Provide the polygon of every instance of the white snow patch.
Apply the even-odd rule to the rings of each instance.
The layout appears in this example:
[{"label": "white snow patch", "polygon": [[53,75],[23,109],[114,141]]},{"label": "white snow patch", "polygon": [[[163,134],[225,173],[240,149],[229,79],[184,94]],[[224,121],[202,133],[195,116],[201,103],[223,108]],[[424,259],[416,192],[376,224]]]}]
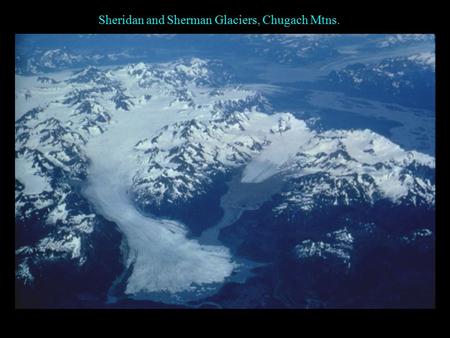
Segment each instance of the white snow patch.
[{"label": "white snow patch", "polygon": [[58,221],[62,221],[63,223],[67,223],[67,220],[68,212],[66,208],[66,203],[58,203],[58,205],[51,211],[47,217],[47,223],[51,224],[55,224]]},{"label": "white snow patch", "polygon": [[421,53],[415,54],[408,57],[408,60],[410,60],[421,64],[430,66],[434,68],[435,66],[435,53],[433,52],[423,52]]},{"label": "white snow patch", "polygon": [[33,166],[32,160],[25,157],[20,157],[15,159],[15,176],[24,186],[24,194],[39,194],[45,191],[51,191],[52,189],[49,183],[45,177],[39,175],[38,169]]},{"label": "white snow patch", "polygon": [[74,234],[70,234],[60,240],[56,240],[52,238],[47,237],[41,240],[38,245],[38,250],[41,252],[46,253],[50,252],[50,257],[52,257],[52,252],[66,253],[70,253],[72,259],[79,258],[81,254],[81,238],[73,235]]}]

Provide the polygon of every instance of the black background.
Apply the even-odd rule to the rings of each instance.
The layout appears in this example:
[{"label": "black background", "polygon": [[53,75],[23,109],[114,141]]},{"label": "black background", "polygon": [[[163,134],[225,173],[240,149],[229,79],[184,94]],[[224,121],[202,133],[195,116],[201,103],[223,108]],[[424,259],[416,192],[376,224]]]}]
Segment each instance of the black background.
[{"label": "black background", "polygon": [[[148,0],[132,7],[130,1],[123,0],[114,6],[110,2],[92,1],[88,3],[61,1],[52,5],[19,3],[0,11],[1,28],[0,64],[1,94],[2,154],[0,166],[4,171],[1,189],[3,199],[1,223],[2,277],[3,284],[1,305],[7,316],[0,316],[0,322],[9,323],[16,334],[28,331],[32,333],[42,330],[62,336],[78,331],[82,334],[92,334],[90,325],[97,326],[104,335],[109,330],[131,336],[135,329],[141,329],[144,336],[159,336],[156,326],[163,324],[168,333],[174,329],[182,330],[193,325],[198,334],[202,332],[212,335],[226,334],[227,328],[232,334],[243,335],[239,324],[251,324],[252,336],[261,329],[267,333],[268,325],[276,323],[275,336],[285,336],[288,322],[296,325],[289,335],[302,336],[307,327],[317,334],[328,332],[333,334],[343,330],[365,336],[371,333],[392,334],[392,323],[405,335],[406,330],[430,335],[444,312],[448,293],[444,279],[448,236],[448,223],[444,217],[446,205],[448,167],[446,163],[448,128],[448,97],[447,74],[449,58],[446,46],[449,42],[446,26],[448,21],[444,7],[428,1],[419,2],[411,1],[395,5],[394,1],[349,3],[335,2],[331,5],[321,2],[290,1],[281,5],[281,1],[244,3],[225,2],[197,4],[186,1],[182,4],[171,1],[159,2]],[[437,101],[436,120],[436,176],[437,187],[436,210],[438,218],[437,235],[437,267],[436,310],[309,310],[305,311],[289,310],[241,310],[237,311],[225,310],[15,310],[14,299],[14,201],[13,196],[14,142],[14,38],[15,33],[358,33],[436,33],[436,97]],[[97,19],[100,14],[121,17],[123,13],[142,17],[175,14],[179,16],[213,16],[218,15],[259,17],[266,14],[290,17],[314,14],[337,17],[340,24],[335,26],[259,26],[100,26]]]}]

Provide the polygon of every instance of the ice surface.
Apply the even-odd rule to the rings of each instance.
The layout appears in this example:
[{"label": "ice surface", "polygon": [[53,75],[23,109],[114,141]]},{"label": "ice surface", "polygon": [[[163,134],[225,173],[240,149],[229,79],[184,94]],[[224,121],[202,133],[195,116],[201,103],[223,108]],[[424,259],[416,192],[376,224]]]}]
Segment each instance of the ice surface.
[{"label": "ice surface", "polygon": [[[266,130],[266,134],[271,143],[245,167],[241,182],[246,183],[259,183],[279,172],[281,166],[306,142],[310,139],[313,134],[307,127],[304,121],[295,119],[291,114],[281,113],[270,116],[263,114],[255,113],[250,115],[252,125],[250,129],[261,128],[262,132]],[[277,130],[278,126],[288,126],[289,129],[285,131],[283,129]],[[267,130],[272,130],[273,134],[268,134]],[[272,128],[268,127],[272,123]]]},{"label": "ice surface", "polygon": [[39,194],[44,191],[51,191],[52,189],[46,178],[39,175],[38,171],[33,165],[32,161],[27,160],[25,157],[20,157],[15,159],[15,176],[24,186],[24,194]]},{"label": "ice surface", "polygon": [[[234,266],[228,249],[224,247],[200,245],[196,240],[187,239],[184,225],[175,222],[143,216],[132,203],[127,192],[131,184],[131,179],[135,171],[134,145],[140,140],[150,135],[166,124],[173,123],[183,118],[175,109],[167,108],[169,102],[156,98],[144,107],[128,112],[122,112],[115,115],[116,122],[107,133],[93,137],[87,147],[87,152],[92,161],[89,171],[88,184],[85,194],[103,216],[116,223],[127,237],[130,252],[126,262],[128,266],[133,264],[133,271],[127,282],[126,293],[130,294],[161,291],[178,292],[188,290],[195,284],[222,282],[233,270]],[[187,114],[183,117],[187,119],[191,117]]]}]

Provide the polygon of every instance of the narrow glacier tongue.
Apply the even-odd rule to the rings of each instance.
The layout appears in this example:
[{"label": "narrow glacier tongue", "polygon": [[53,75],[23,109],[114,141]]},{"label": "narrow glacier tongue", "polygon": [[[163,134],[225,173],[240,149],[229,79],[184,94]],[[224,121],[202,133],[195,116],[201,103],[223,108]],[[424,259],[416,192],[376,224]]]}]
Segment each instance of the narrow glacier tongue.
[{"label": "narrow glacier tongue", "polygon": [[[137,211],[127,193],[135,167],[133,147],[139,140],[150,135],[156,130],[164,125],[180,119],[176,112],[168,110],[164,112],[164,119],[161,121],[161,114],[151,114],[151,107],[147,107],[146,111],[125,112],[116,114],[117,120],[108,131],[91,139],[87,146],[87,152],[91,161],[87,186],[84,192],[85,196],[92,202],[98,212],[118,225],[127,238],[129,250],[127,265],[134,267],[126,285],[125,293],[131,295],[139,294],[164,293],[173,294],[189,291],[198,291],[204,286],[223,282],[232,272],[235,266],[228,249],[220,246],[202,245],[195,240],[186,238],[186,230],[183,225],[176,222],[151,218],[143,215]],[[165,106],[157,103],[158,107]]]}]

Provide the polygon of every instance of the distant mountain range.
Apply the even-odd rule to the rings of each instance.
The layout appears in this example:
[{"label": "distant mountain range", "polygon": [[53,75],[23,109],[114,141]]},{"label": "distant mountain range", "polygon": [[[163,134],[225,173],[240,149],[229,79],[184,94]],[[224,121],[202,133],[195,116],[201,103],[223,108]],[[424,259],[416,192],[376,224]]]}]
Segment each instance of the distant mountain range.
[{"label": "distant mountain range", "polygon": [[405,57],[388,58],[373,64],[364,64],[360,63],[352,64],[340,70],[331,72],[327,77],[325,86],[355,96],[364,97],[411,106],[434,109],[435,105],[435,55],[431,52],[424,52]]},{"label": "distant mountain range", "polygon": [[[435,36],[428,34],[389,34],[385,35],[343,34],[276,34],[218,35],[206,34],[200,35],[146,34],[128,35],[126,40],[119,35],[65,35],[49,37],[45,35],[38,35],[31,36],[18,36],[16,55],[16,72],[20,74],[39,74],[71,68],[82,68],[90,65],[105,66],[144,61],[157,61],[163,59],[169,50],[173,57],[190,57],[193,53],[212,58],[219,53],[226,55],[232,50],[239,51],[240,57],[250,57],[281,64],[302,65],[319,62],[325,60],[333,60],[354,48],[360,51],[371,50],[394,50],[418,44],[433,44]],[[177,45],[177,49],[172,48]]]}]

